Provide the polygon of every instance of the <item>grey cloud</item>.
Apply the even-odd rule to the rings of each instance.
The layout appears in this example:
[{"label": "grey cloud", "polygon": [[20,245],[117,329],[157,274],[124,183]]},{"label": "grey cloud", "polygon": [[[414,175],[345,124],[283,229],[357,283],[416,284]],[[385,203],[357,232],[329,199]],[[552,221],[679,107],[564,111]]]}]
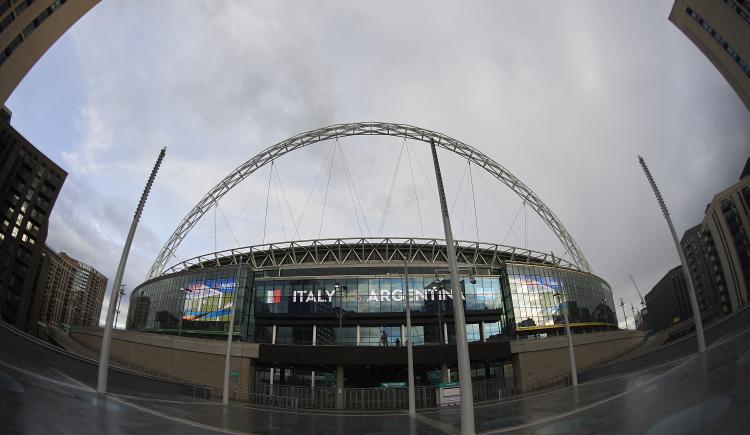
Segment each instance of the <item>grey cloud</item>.
[{"label": "grey cloud", "polygon": [[[677,260],[666,226],[635,159],[644,154],[661,187],[680,232],[697,223],[710,197],[736,179],[750,148],[750,120],[746,110],[705,57],[667,19],[670,0],[608,3],[572,2],[545,5],[487,2],[457,5],[422,2],[399,5],[398,10],[369,3],[316,2],[291,5],[273,2],[162,1],[102,2],[66,36],[73,40],[82,83],[81,140],[67,148],[72,171],[86,170],[62,193],[49,239],[102,263],[115,266],[131,214],[159,147],[168,146],[167,158],[147,205],[128,271],[127,284],[139,282],[161,245],[193,205],[226,174],[264,148],[300,132],[335,123],[370,120],[403,122],[440,131],[479,148],[521,178],[551,207],[580,244],[594,268],[626,302],[639,302],[626,274],[632,273],[646,292]],[[530,248],[562,254],[560,245],[536,217],[524,214],[520,201],[495,181],[491,195],[480,175],[474,173],[481,239],[522,245],[528,235]],[[401,142],[393,137],[341,139],[372,231],[377,232]],[[260,243],[266,219],[266,241],[284,238],[274,195],[265,220],[267,171],[261,170],[231,192],[220,205],[242,245]],[[330,144],[318,144],[279,159],[276,164],[295,214],[299,217],[319,168],[326,165]],[[359,235],[349,193],[337,160],[328,199],[323,235]],[[420,235],[419,221],[404,160],[384,233],[392,235]],[[441,236],[428,151],[424,145],[411,143],[428,175],[413,167],[427,236]],[[215,243],[211,211],[177,252],[181,259],[236,244],[220,215]],[[463,188],[452,220],[458,237],[474,238],[473,204]],[[303,224],[302,238],[317,237],[324,185],[318,186]],[[449,199],[453,198],[466,163],[441,151]],[[43,60],[36,68],[55,68]]]}]

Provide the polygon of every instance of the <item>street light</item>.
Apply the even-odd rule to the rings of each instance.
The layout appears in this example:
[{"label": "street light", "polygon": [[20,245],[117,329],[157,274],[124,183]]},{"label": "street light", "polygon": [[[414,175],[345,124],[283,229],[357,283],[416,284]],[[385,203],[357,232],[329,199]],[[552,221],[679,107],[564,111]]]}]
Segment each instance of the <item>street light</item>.
[{"label": "street light", "polygon": [[241,257],[237,257],[237,274],[234,286],[234,296],[230,313],[230,318],[228,327],[227,348],[225,359],[223,386],[223,394],[222,401],[223,405],[228,405],[229,401],[229,381],[231,369],[231,355],[233,332],[237,305],[240,300],[240,289],[244,290],[244,286],[240,286],[241,282],[241,278],[242,266]]},{"label": "street light", "polygon": [[411,296],[409,290],[408,259],[404,257],[404,274],[406,306],[407,349],[408,393],[409,415],[412,417],[416,417],[415,386],[413,360],[412,336],[411,313],[410,302]]},{"label": "street light", "polygon": [[120,311],[120,305],[122,301],[122,297],[126,295],[126,293],[124,289],[126,285],[127,284],[121,284],[119,293],[120,297],[118,300],[116,311],[115,321],[114,326],[116,330]]},{"label": "street light", "polygon": [[[557,300],[560,311],[563,311],[565,332],[568,338],[569,355],[571,370],[572,386],[577,387],[578,385],[577,370],[576,365],[574,349],[567,310],[563,310],[561,299],[562,295],[559,291],[553,295]],[[562,287],[562,283],[557,272],[557,262],[556,264],[554,253],[552,253],[552,259],[556,278],[561,288]]]},{"label": "street light", "polygon": [[153,169],[147,182],[135,212],[123,249],[113,283],[112,295],[109,302],[103,335],[101,342],[100,355],[97,380],[97,392],[103,394],[107,392],[108,377],[111,347],[112,333],[112,323],[114,318],[117,301],[119,295],[117,291],[121,283],[131,246],[139,220],[140,220],[147,197],[166,152],[166,147],[161,150]]},{"label": "street light", "polygon": [[459,376],[461,428],[461,435],[475,435],[475,424],[473,400],[473,388],[471,374],[470,358],[466,333],[465,317],[463,307],[461,290],[458,283],[457,260],[445,193],[434,138],[430,142],[441,208],[442,218],[445,237],[447,259],[450,271],[452,292],[454,300],[453,306],[454,310],[454,323],[456,338],[457,361]]},{"label": "street light", "polygon": [[626,330],[629,329],[628,325],[627,318],[625,310],[625,305],[623,300],[621,297],[621,304],[620,304],[623,314],[625,324],[625,328]]},{"label": "street light", "polygon": [[683,276],[687,287],[689,299],[693,314],[699,353],[705,352],[706,348],[703,326],[700,309],[694,287],[692,279],[685,255],[679,240],[668,210],[659,190],[643,158],[638,156],[639,162],[655,195],[667,223],[681,263]]}]

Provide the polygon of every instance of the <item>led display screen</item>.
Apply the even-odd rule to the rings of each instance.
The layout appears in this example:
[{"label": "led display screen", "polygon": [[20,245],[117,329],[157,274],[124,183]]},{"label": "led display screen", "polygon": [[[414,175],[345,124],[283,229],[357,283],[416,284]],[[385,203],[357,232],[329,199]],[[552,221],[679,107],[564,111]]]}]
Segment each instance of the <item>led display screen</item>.
[{"label": "led display screen", "polygon": [[197,280],[189,282],[183,289],[185,293],[185,300],[183,312],[183,320],[196,321],[229,321],[232,306],[234,299],[236,284],[235,278],[226,278],[224,279],[202,280]]}]

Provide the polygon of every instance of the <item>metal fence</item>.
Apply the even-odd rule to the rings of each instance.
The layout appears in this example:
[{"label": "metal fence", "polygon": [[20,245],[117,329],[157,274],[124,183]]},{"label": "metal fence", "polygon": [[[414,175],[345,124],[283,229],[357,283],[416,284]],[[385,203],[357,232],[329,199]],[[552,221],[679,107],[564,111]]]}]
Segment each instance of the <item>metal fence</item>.
[{"label": "metal fence", "polygon": [[297,386],[279,385],[274,385],[258,383],[251,384],[248,392],[245,396],[248,402],[274,407],[293,408],[334,409],[336,406],[336,390],[332,387],[323,387],[317,388]]},{"label": "metal fence", "polygon": [[[230,398],[266,406],[293,409],[336,409],[336,387],[309,387],[252,383],[247,392],[230,391]],[[383,410],[399,410],[408,408],[408,388],[343,388],[343,409],[368,411]],[[473,394],[475,402],[495,400],[521,393],[513,378],[491,379],[473,382]],[[437,406],[438,387],[433,386],[416,386],[415,391],[416,408],[431,408]],[[217,400],[222,396],[221,391],[216,391],[211,395]]]},{"label": "metal fence", "polygon": [[475,382],[472,384],[474,401],[477,402],[492,400],[497,400],[502,398],[520,394],[521,390],[517,385],[514,378],[500,378],[498,379],[491,379]]}]

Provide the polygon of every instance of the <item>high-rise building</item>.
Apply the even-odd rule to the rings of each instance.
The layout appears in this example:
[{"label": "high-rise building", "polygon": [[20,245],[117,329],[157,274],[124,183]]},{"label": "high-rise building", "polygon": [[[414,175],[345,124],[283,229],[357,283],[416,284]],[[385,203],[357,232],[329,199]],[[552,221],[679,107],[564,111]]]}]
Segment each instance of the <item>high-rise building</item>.
[{"label": "high-rise building", "polygon": [[750,159],[748,159],[739,181],[716,195],[706,209],[706,213],[703,222],[705,238],[709,247],[708,257],[715,282],[725,281],[726,291],[721,302],[729,305],[732,311],[748,302],[748,292],[750,288]]},{"label": "high-rise building", "polygon": [[670,13],[669,18],[704,54],[714,65],[725,78],[745,105],[750,109],[750,0],[676,0]]},{"label": "high-rise building", "polygon": [[41,298],[35,297],[35,290],[38,285],[37,280],[43,270],[43,249],[47,236],[49,216],[65,179],[68,174],[33,146],[10,125],[10,112],[3,108],[0,120],[0,319],[23,330],[35,330]]},{"label": "high-rise building", "polygon": [[646,304],[648,309],[648,322],[653,331],[659,331],[692,317],[692,311],[682,270],[682,266],[677,266],[669,271],[652,289],[645,297]]},{"label": "high-rise building", "polygon": [[61,327],[70,326],[97,326],[99,319],[105,290],[107,282],[107,278],[90,266],[63,253],[58,253],[45,245],[45,254],[47,265],[46,277],[40,279],[40,286],[38,293],[42,299],[39,321],[43,323]]},{"label": "high-rise building", "polygon": [[703,320],[708,321],[717,316],[725,314],[732,310],[726,295],[727,291],[721,269],[715,267],[711,259],[711,254],[714,249],[711,239],[705,235],[707,230],[701,223],[685,231],[681,241],[681,245],[685,255]]},{"label": "high-rise building", "polygon": [[0,0],[0,104],[5,102],[20,82],[44,53],[58,40],[61,35],[100,0]]}]

